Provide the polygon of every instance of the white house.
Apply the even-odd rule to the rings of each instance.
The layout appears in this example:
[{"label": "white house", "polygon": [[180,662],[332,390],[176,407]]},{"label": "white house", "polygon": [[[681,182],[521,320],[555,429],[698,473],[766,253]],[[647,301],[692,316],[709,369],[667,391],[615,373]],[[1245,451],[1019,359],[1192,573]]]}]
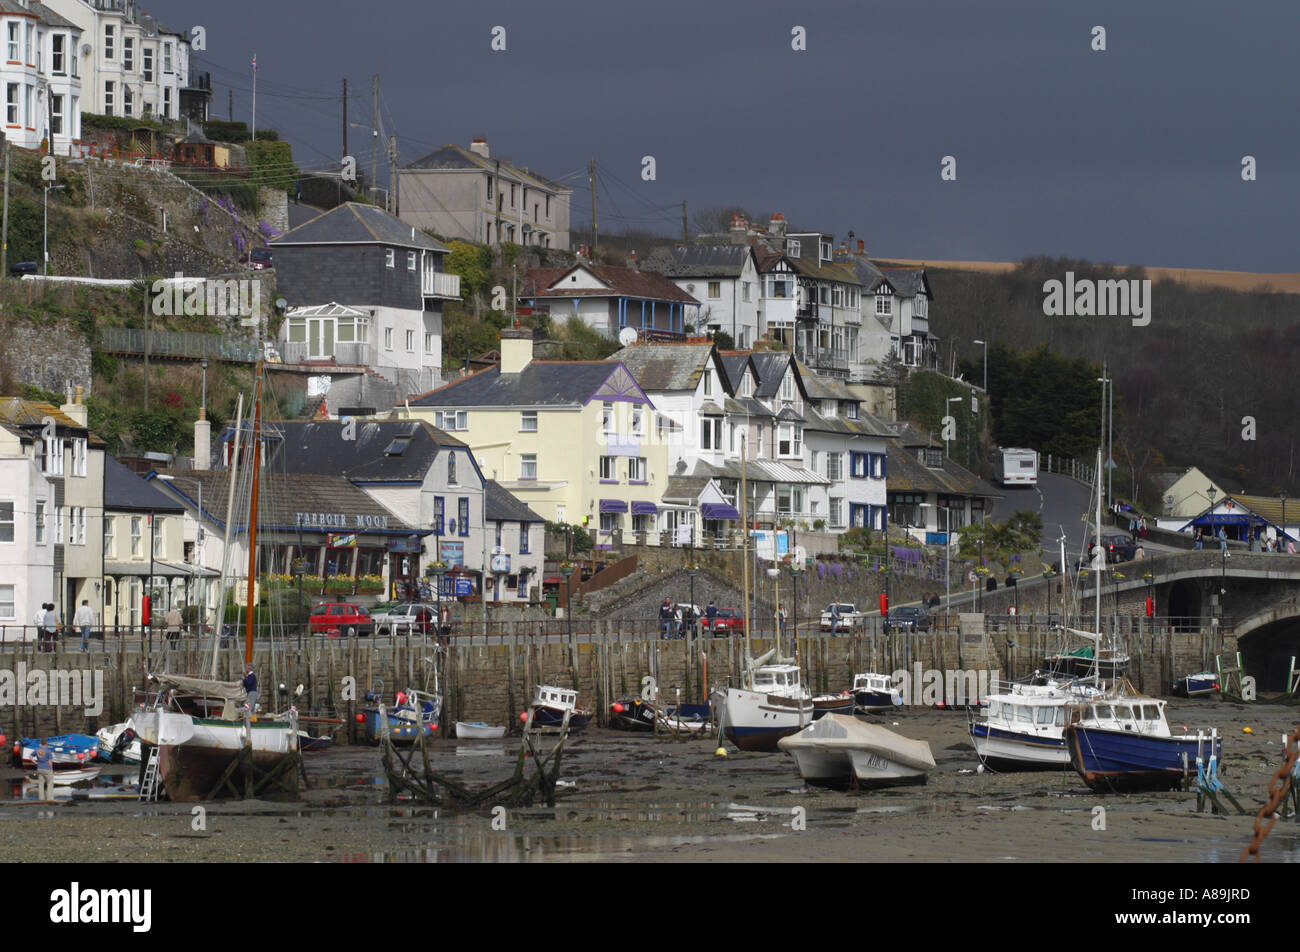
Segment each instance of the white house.
[{"label": "white house", "polygon": [[56,12],[53,4],[44,4],[29,0],[7,0],[0,8],[0,42],[4,43],[5,54],[0,60],[0,81],[3,85],[5,98],[4,132],[7,141],[24,148],[35,149],[51,139],[55,154],[68,155],[81,136],[81,110],[84,106],[77,51],[83,30],[76,22]]},{"label": "white house", "polygon": [[41,466],[42,453],[39,437],[0,418],[0,642],[35,639],[35,631],[23,627],[33,625],[36,610],[41,604],[57,601],[54,585],[54,546],[52,539],[55,486]]},{"label": "white house", "polygon": [[726,332],[737,349],[748,350],[766,331],[760,320],[761,280],[753,247],[747,244],[725,245],[686,245],[657,249],[641,268],[662,274],[701,303],[695,330],[700,334]]}]

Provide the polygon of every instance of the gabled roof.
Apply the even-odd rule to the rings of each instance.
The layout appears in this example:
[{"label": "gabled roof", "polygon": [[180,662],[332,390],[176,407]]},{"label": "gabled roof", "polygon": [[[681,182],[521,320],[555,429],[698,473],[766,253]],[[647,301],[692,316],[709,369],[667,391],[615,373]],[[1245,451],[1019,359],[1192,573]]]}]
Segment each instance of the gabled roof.
[{"label": "gabled roof", "polygon": [[[641,299],[697,304],[697,300],[661,274],[583,262],[564,268],[542,268],[530,269],[525,276],[519,297],[526,298],[631,297]],[[602,283],[603,288],[568,288],[564,286],[564,279],[580,269],[590,273]]]},{"label": "gabled roof", "polygon": [[[757,374],[755,396],[761,399],[774,397],[779,394],[780,382],[788,367],[793,364],[793,356],[787,351],[753,351],[750,355]],[[800,391],[805,396],[802,380],[796,372],[795,378]]]},{"label": "gabled roof", "polygon": [[824,263],[814,259],[800,258],[788,259],[799,274],[812,279],[857,285],[862,283],[853,269],[841,264],[830,262]]},{"label": "gabled roof", "polygon": [[[81,27],[61,15],[45,4],[34,1],[30,6],[31,12],[37,13],[46,25],[61,29],[74,30],[82,33]],[[10,0],[4,5],[7,8],[20,6]],[[17,12],[6,9],[5,12]]]},{"label": "gabled roof", "polygon": [[43,427],[46,416],[52,419],[58,427],[77,430],[86,433],[88,444],[101,447],[107,445],[81,424],[50,403],[30,400],[18,397],[0,397],[0,419],[20,428]]},{"label": "gabled roof", "polygon": [[485,496],[485,517],[487,521],[544,522],[543,518],[537,514],[525,503],[516,497],[494,480],[486,480],[484,484]]},{"label": "gabled roof", "polygon": [[525,184],[559,193],[571,193],[570,189],[528,168],[503,159],[485,157],[458,145],[448,144],[402,166],[402,171],[441,170],[477,170],[495,174],[499,171],[502,176],[515,179]]},{"label": "gabled roof", "polygon": [[623,348],[613,354],[610,359],[620,361],[627,367],[643,390],[648,392],[695,391],[711,359],[719,373],[722,389],[729,390],[725,368],[716,356],[716,351],[712,343],[686,342],[682,343],[637,343]]},{"label": "gabled roof", "polygon": [[109,511],[148,512],[185,512],[184,507],[172,497],[159,491],[154,485],[139,476],[113,457],[105,455],[104,464],[104,510]]},{"label": "gabled roof", "polygon": [[747,367],[751,368],[757,382],[757,370],[753,366],[750,351],[720,351],[719,356],[726,371],[728,380],[732,382],[731,392],[735,392],[739,386]]},{"label": "gabled roof", "polygon": [[951,495],[960,495],[983,498],[1001,498],[1001,494],[993,491],[989,484],[948,458],[942,459],[942,468],[933,469],[923,464],[918,458],[916,449],[902,446],[897,440],[886,440],[887,468],[887,490],[890,494],[903,492],[924,493],[932,492]]},{"label": "gabled roof", "polygon": [[630,398],[654,407],[628,369],[619,361],[535,361],[530,362],[519,374],[501,374],[499,364],[458,379],[409,401],[412,407],[483,407],[492,408],[581,406],[595,399]]},{"label": "gabled roof", "polygon": [[919,294],[923,294],[928,298],[933,298],[924,269],[898,268],[880,268],[881,272],[899,295],[905,297],[913,297]]},{"label": "gabled roof", "polygon": [[655,249],[647,258],[642,267],[672,277],[737,277],[742,273],[747,259],[752,258],[754,253],[749,245],[726,244],[722,245],[682,245]]},{"label": "gabled roof", "polygon": [[376,206],[355,202],[347,202],[321,214],[272,240],[272,247],[281,246],[331,244],[381,244],[410,249],[420,249],[446,253],[446,246]]},{"label": "gabled roof", "polygon": [[[339,475],[357,482],[422,482],[435,460],[444,449],[469,450],[465,443],[425,422],[408,420],[390,421],[348,421],[329,420],[304,422],[292,421],[267,424],[268,434],[281,437],[271,445],[268,469],[285,473]],[[343,439],[345,427],[354,428],[348,432],[354,439]]]}]

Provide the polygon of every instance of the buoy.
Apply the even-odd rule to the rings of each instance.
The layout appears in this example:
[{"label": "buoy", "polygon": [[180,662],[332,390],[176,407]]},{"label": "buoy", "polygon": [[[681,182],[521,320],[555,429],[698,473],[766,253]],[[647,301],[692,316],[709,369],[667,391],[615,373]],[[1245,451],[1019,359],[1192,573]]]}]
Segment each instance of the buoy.
[{"label": "buoy", "polygon": [[936,707],[939,709],[944,709],[946,706],[944,702],[940,701],[936,703]]},{"label": "buoy", "polygon": [[520,717],[521,722],[525,722],[526,724],[527,718],[527,712],[521,712]]},{"label": "buoy", "polygon": [[721,746],[715,750],[715,756],[720,757],[724,757],[728,756],[725,748]]},{"label": "buoy", "polygon": [[6,736],[2,733],[0,733],[0,746],[3,746],[7,740]]},{"label": "buoy", "polygon": [[427,724],[429,734],[432,734],[436,732],[438,728],[438,724]]},{"label": "buoy", "polygon": [[984,772],[985,768],[983,763],[978,765],[976,772],[982,775]]},{"label": "buoy", "polygon": [[355,715],[355,719],[357,723],[363,723],[365,719],[365,715],[360,713]]},{"label": "buoy", "polygon": [[404,703],[406,699],[406,693],[398,691],[396,695],[396,701],[399,705]]},{"label": "buoy", "polygon": [[1246,734],[1253,734],[1252,728],[1248,727],[1243,727],[1242,731]]},{"label": "buoy", "polygon": [[612,708],[614,712],[620,714],[624,712],[625,708],[621,703],[615,703]]}]

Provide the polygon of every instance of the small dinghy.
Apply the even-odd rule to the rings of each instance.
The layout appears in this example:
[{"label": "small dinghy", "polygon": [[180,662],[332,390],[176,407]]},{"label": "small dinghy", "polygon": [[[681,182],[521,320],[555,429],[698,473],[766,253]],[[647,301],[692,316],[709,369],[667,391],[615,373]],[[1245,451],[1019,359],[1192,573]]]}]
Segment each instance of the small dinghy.
[{"label": "small dinghy", "polygon": [[457,739],[486,740],[502,739],[506,731],[506,726],[492,726],[482,722],[466,722],[456,721],[455,726],[455,735]]},{"label": "small dinghy", "polygon": [[[53,771],[53,782],[55,786],[67,786],[83,782],[88,782],[98,777],[101,771],[100,766],[88,767]],[[25,776],[27,780],[34,783],[39,782],[36,773]]]},{"label": "small dinghy", "polygon": [[906,738],[878,725],[866,723],[845,715],[827,714],[797,733],[781,739],[777,746],[794,756],[802,777],[808,784],[835,787],[876,787],[925,782],[927,772],[936,766],[928,742]]}]

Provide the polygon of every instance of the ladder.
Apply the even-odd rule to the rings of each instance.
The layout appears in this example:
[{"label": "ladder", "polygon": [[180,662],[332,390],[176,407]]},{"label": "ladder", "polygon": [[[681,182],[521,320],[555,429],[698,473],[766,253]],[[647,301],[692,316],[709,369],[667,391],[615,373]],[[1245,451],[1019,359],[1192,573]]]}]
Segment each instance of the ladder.
[{"label": "ladder", "polygon": [[150,746],[147,753],[144,777],[141,783],[138,800],[143,801],[158,801],[162,788],[159,774],[158,763],[159,750],[157,746]]}]

